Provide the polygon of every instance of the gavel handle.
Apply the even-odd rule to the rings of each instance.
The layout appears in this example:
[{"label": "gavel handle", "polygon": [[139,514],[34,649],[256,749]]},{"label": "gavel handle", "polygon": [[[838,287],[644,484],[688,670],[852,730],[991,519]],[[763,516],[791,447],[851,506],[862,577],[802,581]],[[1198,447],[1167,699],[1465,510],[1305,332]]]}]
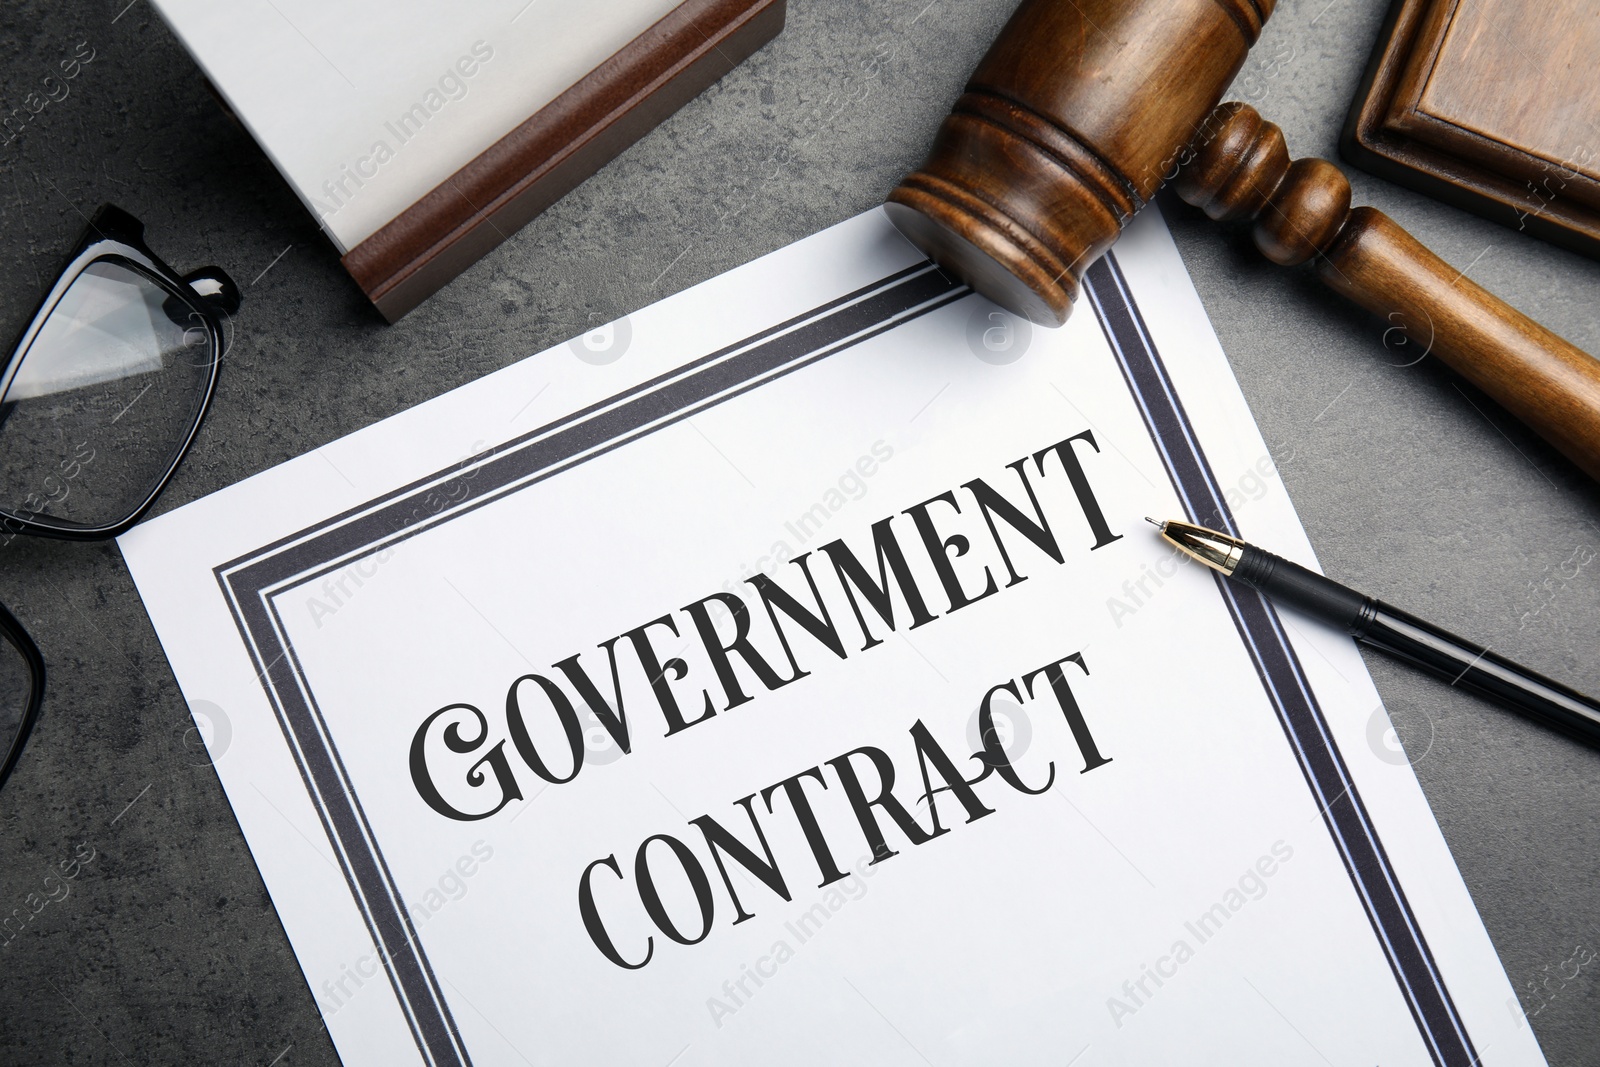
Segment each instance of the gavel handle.
[{"label": "gavel handle", "polygon": [[1315,258],[1315,272],[1331,288],[1399,328],[1424,352],[1431,352],[1527,424],[1596,480],[1600,480],[1600,362],[1491,294],[1440,259],[1381,211],[1366,206],[1350,210],[1350,184],[1333,164],[1312,158],[1290,161],[1281,130],[1245,104],[1227,103],[1219,106],[1203,128],[1175,182],[1179,195],[1217,219],[1252,219],[1255,243],[1269,259],[1289,266]]}]

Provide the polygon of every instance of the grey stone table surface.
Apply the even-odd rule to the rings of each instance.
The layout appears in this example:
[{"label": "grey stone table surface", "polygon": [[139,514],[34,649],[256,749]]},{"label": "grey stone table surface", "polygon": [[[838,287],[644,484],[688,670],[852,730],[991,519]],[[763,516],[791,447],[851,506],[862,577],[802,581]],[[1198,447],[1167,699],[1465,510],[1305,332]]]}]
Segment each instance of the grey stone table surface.
[{"label": "grey stone table surface", "polygon": [[[19,132],[0,148],[0,294],[6,323],[23,318],[95,204],[113,200],[144,219],[152,244],[175,265],[223,264],[247,290],[210,419],[157,510],[181,505],[871,207],[917,162],[967,74],[1010,12],[1012,0],[793,0],[784,34],[398,325],[384,326],[340,268],[336,253],[255,145],[220,113],[192,64],[145,0],[104,0],[68,5],[11,0],[0,17],[0,111]],[[116,547],[20,540],[3,550],[0,593],[41,645],[51,674],[38,729],[0,803],[0,913],[23,907],[61,861],[91,853],[64,899],[53,900],[0,948],[0,1063],[334,1064],[337,1057]],[[1383,342],[1388,325],[1344,306],[1305,275],[1266,264],[1241,234],[1224,232],[1182,204],[1164,205],[1175,237],[1325,569],[1367,591],[1467,630],[1496,649],[1592,692],[1600,687],[1600,491],[1538,439],[1438,364]],[[1575,949],[1600,949],[1600,756],[1457,690],[1370,655],[1368,662],[1459,867],[1552,1065],[1600,1064],[1600,968],[1565,977]],[[1600,352],[1600,265],[1348,168],[1358,202],[1382,207],[1458,269],[1590,352]],[[1336,159],[1337,134],[1378,30],[1386,0],[1283,0],[1247,69],[1250,96],[1284,129],[1295,152]],[[44,84],[62,60],[93,53],[69,82]],[[56,96],[36,115],[28,93]]]}]

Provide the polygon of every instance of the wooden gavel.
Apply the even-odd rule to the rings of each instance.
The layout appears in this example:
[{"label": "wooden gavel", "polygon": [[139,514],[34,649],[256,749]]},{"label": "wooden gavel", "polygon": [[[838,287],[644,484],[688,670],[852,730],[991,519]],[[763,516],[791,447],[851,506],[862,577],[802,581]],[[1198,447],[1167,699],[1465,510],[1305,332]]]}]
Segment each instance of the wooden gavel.
[{"label": "wooden gavel", "polygon": [[1275,7],[1275,0],[1023,0],[941,127],[928,160],[891,194],[886,210],[897,227],[924,252],[998,304],[1037,323],[1058,326],[1067,318],[1084,272],[1165,182],[1215,220],[1251,220],[1257,248],[1280,265],[1314,264],[1315,272],[1328,286],[1399,327],[1548,440],[1591,476],[1600,481],[1600,363],[1467,279],[1376,208],[1350,208],[1350,184],[1335,166],[1315,157],[1291,161],[1280,129],[1240,102],[1217,105]]}]

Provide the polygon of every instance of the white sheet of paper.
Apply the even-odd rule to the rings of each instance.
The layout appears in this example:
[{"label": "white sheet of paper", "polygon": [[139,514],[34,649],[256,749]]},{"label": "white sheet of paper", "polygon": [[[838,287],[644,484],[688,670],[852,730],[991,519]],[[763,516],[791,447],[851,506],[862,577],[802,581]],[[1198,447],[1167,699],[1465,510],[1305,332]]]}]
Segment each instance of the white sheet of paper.
[{"label": "white sheet of paper", "polygon": [[681,0],[480,0],[462,5],[423,0],[252,0],[154,0],[156,8],[343,253],[386,224],[674,9]]},{"label": "white sheet of paper", "polygon": [[[132,530],[120,544],[344,1063],[934,1064],[1541,1064],[1543,1059],[1352,642],[1178,563],[1141,516],[1200,518],[1314,566],[1310,548],[1161,219],[1147,211],[1094,269],[1073,319],[1059,332],[1027,327],[928,267],[876,210]],[[561,663],[575,657],[606,703],[615,703],[605,642],[615,649],[630,752],[590,713],[573,715],[585,756],[575,769],[557,707],[586,705]],[[891,626],[836,564],[849,553],[880,583],[873,531],[899,545],[928,619],[894,586]],[[685,608],[719,593],[737,595],[767,681],[734,653],[733,699],[707,648],[736,636],[732,612],[707,609],[709,645]],[[629,632],[664,617],[648,636],[685,726],[674,731]],[[761,573],[816,615],[815,633],[761,605]],[[882,804],[855,812],[844,775],[853,771],[864,802],[878,797],[886,764],[906,819]],[[933,564],[940,539],[945,555],[969,603],[955,607]],[[979,481],[1019,509],[985,524]],[[820,842],[809,839],[785,780],[804,790]],[[751,850],[710,849],[713,822]],[[987,756],[978,712],[987,692],[995,696]],[[587,928],[579,898],[587,879],[599,935]],[[1066,700],[1038,670],[1059,661]],[[891,854],[871,863],[874,826]],[[1061,442],[1083,473],[1074,488]]]}]

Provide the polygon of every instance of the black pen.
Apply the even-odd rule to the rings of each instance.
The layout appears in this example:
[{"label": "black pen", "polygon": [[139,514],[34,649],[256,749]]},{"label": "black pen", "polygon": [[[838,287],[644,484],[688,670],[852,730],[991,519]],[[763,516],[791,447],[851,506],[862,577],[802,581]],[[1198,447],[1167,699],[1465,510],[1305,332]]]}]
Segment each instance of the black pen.
[{"label": "black pen", "polygon": [[1174,547],[1225,576],[1257,590],[1277,604],[1289,606],[1323,622],[1344,629],[1359,642],[1384,651],[1460,685],[1502,701],[1531,719],[1600,748],[1600,702],[1521,666],[1482,647],[1287,560],[1231,536],[1183,522],[1160,522],[1147,518]]}]

